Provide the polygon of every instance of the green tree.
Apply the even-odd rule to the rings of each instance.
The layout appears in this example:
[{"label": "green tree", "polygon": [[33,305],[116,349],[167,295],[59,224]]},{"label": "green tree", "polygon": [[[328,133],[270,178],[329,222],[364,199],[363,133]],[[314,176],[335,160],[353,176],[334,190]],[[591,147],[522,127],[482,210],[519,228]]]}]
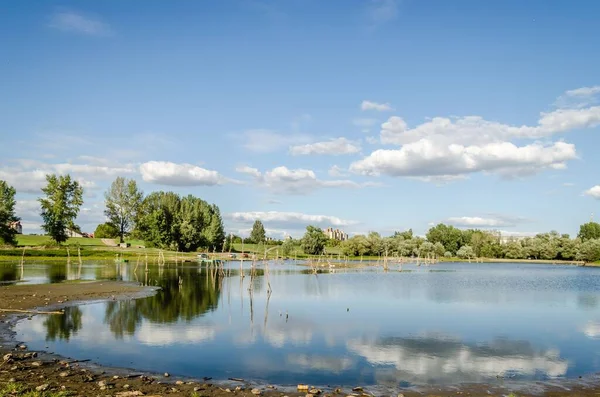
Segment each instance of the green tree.
[{"label": "green tree", "polygon": [[16,230],[12,228],[10,224],[20,220],[15,214],[16,199],[15,201],[16,190],[4,181],[0,179],[0,243],[12,245],[16,245]]},{"label": "green tree", "polygon": [[66,241],[68,237],[67,230],[75,227],[74,222],[83,203],[83,189],[78,182],[74,180],[68,175],[63,176],[51,175],[46,175],[47,185],[41,190],[45,194],[45,198],[40,198],[39,201],[41,205],[41,215],[43,222],[42,227],[56,243],[61,243]]},{"label": "green tree", "polygon": [[505,258],[510,259],[521,259],[525,256],[523,248],[520,242],[516,240],[512,240],[503,245],[503,254]]},{"label": "green tree", "polygon": [[105,194],[105,204],[106,208],[104,212],[110,223],[118,229],[119,233],[120,242],[124,243],[124,237],[130,232],[134,225],[135,220],[143,198],[143,194],[138,188],[135,180],[132,179],[128,180],[122,177],[117,177],[112,183],[109,189]]},{"label": "green tree", "polygon": [[323,253],[327,241],[327,237],[323,231],[320,228],[310,225],[306,227],[306,231],[301,241],[301,246],[303,250],[306,254],[319,255]]},{"label": "green tree", "polygon": [[577,254],[577,260],[582,260],[588,262],[594,262],[600,260],[600,239],[590,239],[583,242],[580,246],[579,251]]},{"label": "green tree", "polygon": [[408,229],[408,230],[401,232],[397,231],[395,232],[393,237],[400,237],[404,239],[405,240],[409,240],[413,238],[413,233],[412,229]]},{"label": "green tree", "polygon": [[429,229],[426,236],[428,241],[434,244],[437,242],[439,242],[445,246],[445,250],[456,253],[459,248],[464,244],[462,231],[452,226],[445,225],[441,223]]},{"label": "green tree", "polygon": [[119,235],[119,231],[116,226],[112,223],[107,222],[98,225],[94,233],[94,237],[97,238],[106,238],[113,239],[118,237]]},{"label": "green tree", "polygon": [[456,253],[459,258],[468,259],[474,258],[476,256],[472,247],[468,245],[463,245]]},{"label": "green tree", "polygon": [[285,256],[291,256],[293,253],[295,248],[294,241],[291,239],[287,239],[283,242],[282,247],[282,254]]},{"label": "green tree", "polygon": [[585,242],[585,241],[593,239],[600,239],[600,224],[596,222],[588,222],[580,226],[580,229],[578,234],[578,238]]},{"label": "green tree", "polygon": [[263,223],[259,220],[258,219],[254,222],[250,235],[250,239],[253,243],[257,244],[265,241],[266,235]]},{"label": "green tree", "polygon": [[434,251],[435,255],[439,257],[444,256],[445,252],[445,247],[439,242],[438,242],[434,244]]}]

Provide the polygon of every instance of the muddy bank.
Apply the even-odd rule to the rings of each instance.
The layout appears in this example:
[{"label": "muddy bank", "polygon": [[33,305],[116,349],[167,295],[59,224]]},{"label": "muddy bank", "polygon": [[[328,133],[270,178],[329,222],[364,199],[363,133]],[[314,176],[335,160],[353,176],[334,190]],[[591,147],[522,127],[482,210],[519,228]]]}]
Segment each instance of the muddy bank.
[{"label": "muddy bank", "polygon": [[[76,396],[187,396],[252,396],[256,395],[302,397],[311,394],[316,397],[347,396],[398,395],[398,390],[381,388],[352,389],[358,385],[347,385],[338,389],[338,385],[329,385],[318,389],[311,387],[299,391],[296,387],[275,387],[242,380],[181,379],[163,374],[154,374],[125,369],[102,367],[88,361],[79,361],[46,353],[42,351],[33,352],[18,344],[10,330],[14,322],[32,315],[32,313],[10,312],[0,312],[0,393],[9,384],[14,384],[25,390],[39,390],[47,393],[64,391]],[[134,299],[154,294],[157,289],[142,287],[136,284],[110,281],[96,281],[37,285],[17,285],[0,287],[0,308],[12,310],[31,310],[58,311],[62,308],[88,301]],[[549,383],[530,382],[519,384],[510,384],[499,381],[493,384],[485,384],[421,388],[401,391],[403,396],[506,396],[513,390],[517,396],[600,396],[600,382],[590,379],[580,381]],[[297,383],[303,383],[300,377]]]}]

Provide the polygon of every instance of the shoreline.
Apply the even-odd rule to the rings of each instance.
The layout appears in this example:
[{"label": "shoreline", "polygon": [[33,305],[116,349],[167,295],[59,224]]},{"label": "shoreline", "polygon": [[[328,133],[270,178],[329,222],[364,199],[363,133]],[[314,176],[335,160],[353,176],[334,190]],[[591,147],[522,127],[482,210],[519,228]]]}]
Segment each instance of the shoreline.
[{"label": "shoreline", "polygon": [[[24,321],[27,317],[46,314],[0,312],[0,393],[8,384],[28,390],[67,391],[81,395],[94,395],[129,396],[144,395],[159,396],[167,394],[173,396],[211,396],[222,397],[233,394],[240,396],[255,396],[259,393],[266,396],[284,396],[294,397],[320,394],[324,397],[337,396],[353,396],[394,395],[400,391],[403,396],[477,396],[481,395],[506,396],[512,392],[519,396],[564,396],[568,395],[591,396],[600,394],[600,378],[590,377],[578,380],[538,381],[527,381],[511,382],[501,379],[493,383],[429,386],[401,389],[396,387],[374,386],[352,390],[361,385],[347,385],[341,388],[329,387],[320,390],[298,391],[295,385],[283,386],[273,386],[248,380],[240,381],[230,380],[194,379],[164,375],[132,369],[106,366],[89,361],[84,357],[73,359],[44,351],[30,351],[26,348],[21,348],[13,328],[18,321]],[[66,307],[94,303],[111,299],[118,300],[138,299],[154,295],[160,289],[156,287],[143,287],[136,283],[111,281],[93,281],[87,282],[27,285],[15,285],[0,287],[0,307],[21,310],[57,311]]]}]

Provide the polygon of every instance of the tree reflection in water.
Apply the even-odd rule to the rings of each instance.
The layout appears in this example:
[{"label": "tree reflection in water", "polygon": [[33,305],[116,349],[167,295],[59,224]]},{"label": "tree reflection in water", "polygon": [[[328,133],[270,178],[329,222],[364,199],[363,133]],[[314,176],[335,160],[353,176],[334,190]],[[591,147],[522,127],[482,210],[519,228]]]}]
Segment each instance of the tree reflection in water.
[{"label": "tree reflection in water", "polygon": [[71,336],[76,334],[82,328],[82,313],[79,307],[75,306],[65,308],[63,314],[50,315],[44,322],[44,326],[46,327],[46,341],[55,341],[56,339],[65,340],[69,340]]},{"label": "tree reflection in water", "polygon": [[154,323],[171,323],[183,320],[188,322],[208,312],[216,309],[220,296],[222,277],[215,271],[205,270],[201,274],[197,267],[167,267],[162,268],[154,267],[149,269],[148,280],[150,285],[157,285],[161,288],[156,295],[149,298],[125,301],[112,301],[107,303],[104,322],[108,324],[115,337],[121,338],[125,335],[131,335],[135,333],[136,329],[144,319]]}]

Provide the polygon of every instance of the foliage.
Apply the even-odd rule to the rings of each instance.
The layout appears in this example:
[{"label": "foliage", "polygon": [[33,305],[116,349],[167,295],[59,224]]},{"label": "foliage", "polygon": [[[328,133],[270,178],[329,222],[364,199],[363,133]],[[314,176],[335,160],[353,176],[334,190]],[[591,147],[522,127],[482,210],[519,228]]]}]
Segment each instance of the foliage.
[{"label": "foliage", "polygon": [[582,243],[576,257],[579,261],[580,260],[591,262],[600,261],[600,239],[592,239],[586,241]]},{"label": "foliage", "polygon": [[600,239],[600,224],[596,222],[588,222],[580,226],[580,229],[577,237],[583,241],[594,239]]},{"label": "foliage", "polygon": [[456,253],[461,246],[462,246],[464,242],[463,237],[463,232],[455,227],[443,224],[441,223],[429,229],[426,236],[428,241],[434,244],[440,242],[444,246],[445,250],[454,253]]},{"label": "foliage", "polygon": [[306,227],[306,232],[301,240],[301,246],[303,250],[306,254],[319,255],[323,253],[327,241],[327,237],[323,231],[320,228],[310,225]]},{"label": "foliage", "polygon": [[257,219],[254,223],[250,234],[249,241],[249,242],[259,244],[257,243],[263,242],[265,241],[266,235],[263,223],[259,220]]},{"label": "foliage", "polygon": [[463,245],[456,253],[459,258],[470,259],[475,257],[475,255],[474,251],[472,247],[468,245]]},{"label": "foliage", "polygon": [[412,229],[408,229],[408,230],[401,232],[396,231],[393,237],[400,237],[404,239],[405,240],[411,240],[413,237],[413,233]]},{"label": "foliage", "polygon": [[15,201],[16,190],[4,181],[0,179],[0,244],[16,245],[16,230],[10,227],[10,223],[18,221],[20,219],[15,214],[16,199]]},{"label": "foliage", "polygon": [[122,244],[124,242],[124,238],[132,229],[140,206],[143,199],[143,194],[138,188],[135,180],[132,179],[128,180],[122,177],[117,177],[112,183],[109,189],[105,194],[105,202],[106,208],[104,212],[110,223],[118,230],[118,235]]},{"label": "foliage", "polygon": [[75,227],[74,221],[79,213],[80,208],[83,203],[83,189],[77,181],[71,179],[70,175],[61,176],[53,175],[46,175],[47,185],[41,190],[45,194],[45,198],[40,198],[39,201],[41,205],[41,215],[43,222],[42,227],[51,237],[56,243],[62,243],[66,241],[68,237],[67,230]]},{"label": "foliage", "polygon": [[94,233],[94,237],[97,238],[106,238],[111,239],[119,237],[119,230],[113,223],[105,222],[107,223],[99,224],[97,227]]},{"label": "foliage", "polygon": [[136,220],[136,234],[151,245],[161,248],[189,252],[196,251],[200,248],[217,251],[221,251],[225,240],[224,228],[219,208],[191,195],[182,198],[173,192],[164,192],[160,191],[151,193],[143,201]]},{"label": "foliage", "polygon": [[282,247],[282,255],[287,256],[291,256],[294,251],[295,247],[294,241],[291,239],[287,239],[283,242]]}]

